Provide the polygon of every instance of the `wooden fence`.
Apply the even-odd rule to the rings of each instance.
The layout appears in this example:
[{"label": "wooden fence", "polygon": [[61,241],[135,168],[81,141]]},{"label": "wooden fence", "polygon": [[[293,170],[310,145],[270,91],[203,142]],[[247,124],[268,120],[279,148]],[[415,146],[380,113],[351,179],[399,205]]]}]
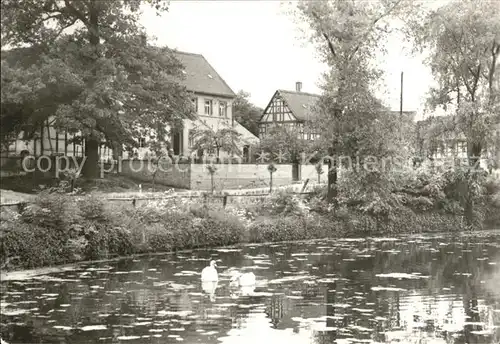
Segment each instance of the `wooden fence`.
[{"label": "wooden fence", "polygon": [[[102,198],[107,201],[130,202],[135,207],[138,201],[156,201],[172,199],[185,198],[193,199],[194,198],[202,198],[205,203],[214,199],[221,200],[223,208],[227,206],[229,198],[244,197],[265,197],[271,195],[271,192],[252,194],[211,194],[206,192],[204,193],[186,195],[180,194],[161,197],[118,197]],[[0,204],[0,208],[7,207],[17,207],[17,211],[22,211],[28,204],[34,203],[30,201],[22,201],[20,202],[13,202]],[[301,195],[308,195],[312,192],[305,192],[309,179],[307,179],[303,185],[300,192],[290,192],[290,194]]]},{"label": "wooden fence", "polygon": [[[163,197],[140,197],[118,198],[103,198],[107,201],[125,202],[129,202],[135,207],[139,201],[158,201],[171,199],[186,198],[190,199],[197,198],[202,198],[204,203],[207,203],[208,201],[216,199],[221,201],[224,209],[227,206],[229,198],[246,197],[265,197],[270,195],[270,193],[254,194],[239,194],[231,195],[227,194],[223,195],[212,195],[205,193],[207,194],[195,195],[179,195]],[[28,205],[34,202],[26,201],[24,202],[20,202],[6,203],[0,204],[0,208],[7,207],[17,207],[17,211],[21,211]],[[301,195],[308,195],[312,192],[290,192],[290,194]]]}]

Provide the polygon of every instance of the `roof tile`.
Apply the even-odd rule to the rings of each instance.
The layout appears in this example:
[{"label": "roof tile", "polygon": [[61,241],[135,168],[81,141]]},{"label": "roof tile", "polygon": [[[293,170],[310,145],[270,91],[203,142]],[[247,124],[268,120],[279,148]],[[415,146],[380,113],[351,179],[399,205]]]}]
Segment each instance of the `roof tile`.
[{"label": "roof tile", "polygon": [[321,96],[314,94],[302,92],[297,92],[282,90],[278,90],[279,94],[283,97],[289,108],[297,119],[303,121],[309,119],[311,114],[311,109],[316,103]]},{"label": "roof tile", "polygon": [[179,82],[184,85],[188,90],[192,92],[209,94],[233,98],[237,96],[224,80],[201,54],[190,53],[178,51],[174,51],[174,56],[184,65],[185,69],[183,73],[185,78]]}]

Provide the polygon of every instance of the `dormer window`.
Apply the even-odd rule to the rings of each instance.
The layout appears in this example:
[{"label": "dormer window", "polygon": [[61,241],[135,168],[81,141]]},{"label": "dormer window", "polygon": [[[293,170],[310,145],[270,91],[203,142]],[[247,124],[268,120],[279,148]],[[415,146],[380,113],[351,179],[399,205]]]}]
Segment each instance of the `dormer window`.
[{"label": "dormer window", "polygon": [[204,105],[204,114],[207,115],[212,116],[213,114],[213,100],[209,99],[206,99]]}]

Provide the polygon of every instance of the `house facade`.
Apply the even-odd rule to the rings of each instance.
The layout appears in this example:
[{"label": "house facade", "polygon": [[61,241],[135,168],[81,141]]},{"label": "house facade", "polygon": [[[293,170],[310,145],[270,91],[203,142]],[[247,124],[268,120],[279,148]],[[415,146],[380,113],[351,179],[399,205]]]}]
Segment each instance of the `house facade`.
[{"label": "house facade", "polygon": [[[183,120],[183,128],[178,130],[174,129],[171,130],[170,144],[171,154],[178,157],[190,157],[199,156],[203,152],[196,152],[193,148],[193,131],[210,129],[215,132],[222,129],[231,128],[240,134],[240,140],[236,142],[233,152],[244,160],[250,151],[250,147],[258,142],[258,138],[233,119],[232,105],[236,95],[224,80],[210,64],[203,55],[177,51],[173,53],[184,67],[184,79],[179,81],[192,94],[191,99],[193,110],[196,115],[196,120],[187,119]],[[139,157],[143,157],[149,152],[147,139],[143,138],[140,143],[141,147],[133,152]],[[230,157],[230,152],[221,152],[220,158]],[[128,158],[128,153],[124,153],[124,158]]]},{"label": "house facade", "polygon": [[[6,149],[2,149],[0,153],[2,157],[17,157],[26,155],[41,156],[54,156],[63,155],[71,157],[83,157],[85,152],[85,144],[80,138],[79,133],[70,133],[66,131],[58,131],[54,126],[55,119],[53,117],[46,120],[40,127],[35,130],[32,138],[28,139],[25,138],[25,133],[21,131],[16,140],[12,140]],[[113,158],[113,151],[103,143],[99,148],[99,152],[101,159],[106,160]]]},{"label": "house facade", "polygon": [[259,122],[259,138],[263,139],[272,127],[277,125],[293,128],[298,128],[299,134],[307,140],[315,140],[319,135],[307,129],[306,123],[313,118],[314,112],[314,107],[320,96],[315,94],[302,92],[302,82],[296,82],[296,91],[277,90],[272,97],[268,105],[264,110]]},{"label": "house facade", "polygon": [[[458,160],[467,163],[468,151],[468,143],[464,134],[451,131],[445,131],[431,134],[433,138],[431,143],[427,138],[430,132],[425,133],[434,125],[438,123],[445,125],[452,118],[448,116],[441,116],[439,117],[433,117],[417,122],[417,135],[418,145],[417,149],[422,154],[424,159],[432,162],[437,165]],[[498,170],[500,166],[500,122],[491,127],[492,140],[489,147],[485,147],[481,155],[480,166],[485,169],[491,171]]]},{"label": "house facade", "polygon": [[[236,95],[223,79],[202,55],[177,51],[173,53],[184,67],[184,79],[179,81],[192,95],[191,99],[196,120],[185,119],[181,130],[171,130],[170,145],[171,153],[175,156],[181,156],[188,157],[198,153],[191,150],[193,143],[190,139],[192,130],[207,128],[216,131],[223,128],[232,128],[240,134],[240,139],[235,145],[234,152],[244,158],[249,153],[250,146],[258,142],[258,138],[234,120],[232,113],[232,104]],[[85,155],[85,147],[84,142],[80,142],[78,133],[59,132],[53,126],[54,118],[49,118],[41,127],[36,130],[33,138],[29,140],[24,140],[24,133],[20,133],[17,140],[13,140],[9,146],[1,151],[2,157],[30,155],[38,156],[45,155],[51,156],[58,155],[63,155],[81,157]],[[123,150],[121,156],[125,159],[133,157],[144,158],[149,153],[147,136],[139,139],[138,146],[130,152]],[[100,148],[100,157],[104,160],[113,160],[113,150],[103,143]],[[228,152],[222,152],[220,157],[229,156]]]}]

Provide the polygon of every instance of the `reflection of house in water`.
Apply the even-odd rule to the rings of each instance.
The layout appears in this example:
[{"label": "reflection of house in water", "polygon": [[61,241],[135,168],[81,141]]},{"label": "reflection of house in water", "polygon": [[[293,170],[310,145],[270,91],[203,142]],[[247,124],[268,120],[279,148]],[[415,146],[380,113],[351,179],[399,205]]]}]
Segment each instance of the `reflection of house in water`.
[{"label": "reflection of house in water", "polygon": [[[391,330],[386,335],[385,341],[398,340],[405,342],[417,340],[431,339],[437,343],[438,338],[446,338],[452,341],[449,343],[460,343],[462,339],[469,343],[480,343],[483,341],[488,342],[487,337],[474,335],[470,331],[480,331],[494,326],[494,318],[489,315],[493,313],[492,307],[484,304],[481,300],[477,300],[477,307],[472,318],[470,314],[464,307],[464,300],[461,295],[431,296],[418,294],[416,291],[411,295],[401,297],[399,313],[400,319],[400,326],[391,326]],[[391,320],[395,318],[394,307],[390,307],[390,313]],[[391,321],[391,325],[396,324]],[[468,326],[467,323],[473,323]],[[463,335],[465,338],[460,339]]]},{"label": "reflection of house in water", "polygon": [[284,316],[285,314],[284,307],[283,303],[286,302],[285,297],[284,295],[274,295],[269,299],[268,300],[268,304],[265,311],[266,315],[270,318],[274,328],[277,328],[279,323]]}]

